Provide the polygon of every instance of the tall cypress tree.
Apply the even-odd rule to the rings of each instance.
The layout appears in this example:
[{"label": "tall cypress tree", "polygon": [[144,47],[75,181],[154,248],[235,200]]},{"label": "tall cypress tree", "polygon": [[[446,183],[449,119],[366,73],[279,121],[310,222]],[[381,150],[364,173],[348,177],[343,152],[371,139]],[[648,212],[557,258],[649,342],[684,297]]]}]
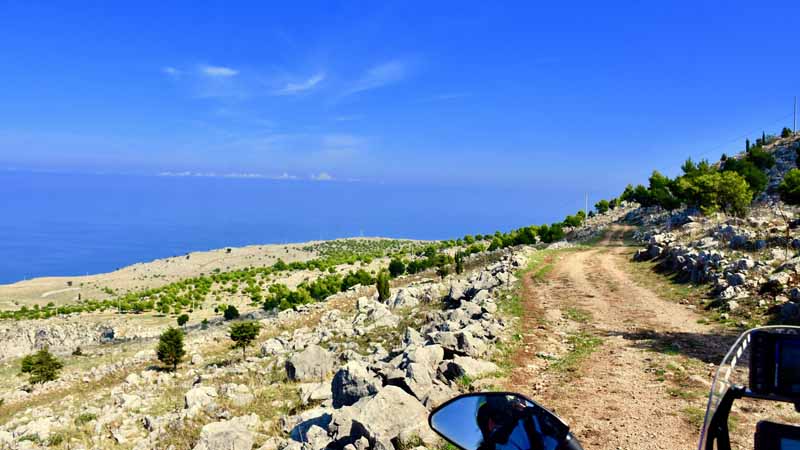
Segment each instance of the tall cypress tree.
[{"label": "tall cypress tree", "polygon": [[389,273],[385,270],[381,270],[377,276],[376,281],[376,286],[378,294],[378,301],[384,301],[388,299],[390,295],[389,277]]}]

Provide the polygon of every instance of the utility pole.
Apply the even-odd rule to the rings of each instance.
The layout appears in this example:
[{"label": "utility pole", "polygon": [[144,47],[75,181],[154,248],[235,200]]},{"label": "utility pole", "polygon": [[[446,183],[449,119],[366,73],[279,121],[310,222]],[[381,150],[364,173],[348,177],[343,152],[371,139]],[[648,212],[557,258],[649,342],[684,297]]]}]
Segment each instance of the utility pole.
[{"label": "utility pole", "polygon": [[588,217],[588,193],[589,192],[585,193],[585,207],[584,209],[585,217]]}]

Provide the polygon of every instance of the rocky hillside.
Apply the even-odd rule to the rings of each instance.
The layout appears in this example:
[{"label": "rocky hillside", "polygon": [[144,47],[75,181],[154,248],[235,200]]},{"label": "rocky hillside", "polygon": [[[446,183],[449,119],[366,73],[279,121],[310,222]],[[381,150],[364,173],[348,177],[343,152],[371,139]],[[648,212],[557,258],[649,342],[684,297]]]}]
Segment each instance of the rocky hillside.
[{"label": "rocky hillside", "polygon": [[702,305],[720,313],[720,319],[741,325],[751,325],[767,322],[797,322],[800,318],[800,259],[797,255],[800,248],[800,223],[797,208],[781,202],[777,194],[777,187],[789,170],[796,168],[797,149],[800,145],[800,139],[795,137],[779,140],[766,149],[775,157],[776,164],[768,171],[768,188],[756,200],[744,218],[732,217],[720,213],[706,217],[695,211],[683,209],[670,213],[654,208],[639,208],[626,217],[626,221],[642,226],[635,236],[647,246],[635,254],[636,261],[656,261],[658,270],[674,274],[677,282],[688,282],[707,286],[709,297]]},{"label": "rocky hillside", "polygon": [[[102,347],[84,356],[86,368],[66,372],[60,380],[31,389],[18,374],[3,374],[13,382],[4,383],[0,413],[0,449],[70,448],[183,449],[207,450],[238,449],[389,449],[439,446],[439,442],[427,425],[427,415],[434,406],[501,370],[494,361],[500,343],[509,340],[507,323],[498,313],[508,286],[516,281],[512,272],[525,265],[530,248],[504,252],[502,258],[463,275],[442,280],[417,280],[394,290],[386,302],[378,302],[376,294],[341,293],[320,303],[259,319],[264,330],[258,346],[244,361],[232,351],[223,326],[188,333],[189,358],[174,374],[159,369],[151,343],[118,344],[116,351]],[[104,359],[108,352],[117,356],[112,363]]]}]

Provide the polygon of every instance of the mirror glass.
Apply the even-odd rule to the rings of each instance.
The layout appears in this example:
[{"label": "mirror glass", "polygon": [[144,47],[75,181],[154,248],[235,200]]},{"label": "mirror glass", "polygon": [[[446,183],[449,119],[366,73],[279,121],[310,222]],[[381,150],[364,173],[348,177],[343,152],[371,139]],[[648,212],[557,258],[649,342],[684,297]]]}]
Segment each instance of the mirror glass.
[{"label": "mirror glass", "polygon": [[529,450],[555,450],[567,436],[568,428],[559,418],[535,403],[519,395],[500,393],[476,393],[459,397],[444,405],[432,413],[430,420],[433,429],[452,443],[463,449],[470,450],[500,449]]}]

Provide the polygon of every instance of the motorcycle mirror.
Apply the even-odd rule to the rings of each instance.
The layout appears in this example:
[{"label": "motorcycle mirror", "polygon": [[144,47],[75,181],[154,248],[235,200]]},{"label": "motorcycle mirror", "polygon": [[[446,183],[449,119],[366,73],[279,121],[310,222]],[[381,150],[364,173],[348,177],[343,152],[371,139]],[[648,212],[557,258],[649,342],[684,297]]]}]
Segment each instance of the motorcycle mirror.
[{"label": "motorcycle mirror", "polygon": [[554,414],[524,396],[513,393],[470,393],[453,398],[433,411],[429,417],[430,427],[452,444],[463,450],[475,450],[507,448],[557,450],[568,439],[569,427]]}]

